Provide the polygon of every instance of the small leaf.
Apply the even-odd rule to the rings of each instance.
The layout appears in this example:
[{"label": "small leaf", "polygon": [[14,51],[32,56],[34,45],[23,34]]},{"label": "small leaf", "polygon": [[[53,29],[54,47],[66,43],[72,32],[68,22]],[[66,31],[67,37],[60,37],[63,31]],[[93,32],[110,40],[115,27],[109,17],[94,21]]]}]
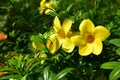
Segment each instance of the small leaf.
[{"label": "small leaf", "polygon": [[112,44],[113,44],[119,47],[120,47],[120,38],[115,38],[117,39],[113,39],[108,42]]},{"label": "small leaf", "polygon": [[106,69],[113,69],[117,67],[114,67],[120,65],[120,62],[113,61],[111,62],[107,62],[102,64],[101,67],[101,68]]},{"label": "small leaf", "polygon": [[109,80],[118,80],[119,77],[120,79],[120,65],[115,66],[115,69],[111,72],[109,76]]},{"label": "small leaf", "polygon": [[70,72],[75,68],[67,68],[63,70],[58,73],[53,79],[54,80],[58,80],[65,76],[65,75]]},{"label": "small leaf", "polygon": [[71,4],[67,7],[66,12],[69,12],[73,5],[74,4]]},{"label": "small leaf", "polygon": [[25,76],[20,79],[23,80],[28,80],[26,79],[28,75],[28,74],[25,75]]},{"label": "small leaf", "polygon": [[119,47],[116,51],[117,54],[120,55],[120,49]]}]

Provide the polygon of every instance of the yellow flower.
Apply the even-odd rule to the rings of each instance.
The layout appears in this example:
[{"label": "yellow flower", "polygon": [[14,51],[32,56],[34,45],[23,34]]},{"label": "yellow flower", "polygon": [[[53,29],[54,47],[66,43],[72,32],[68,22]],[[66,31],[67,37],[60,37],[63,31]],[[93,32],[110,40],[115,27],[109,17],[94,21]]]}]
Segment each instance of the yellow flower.
[{"label": "yellow flower", "polygon": [[33,49],[34,48],[38,50],[42,50],[40,49],[45,48],[45,45],[43,43],[37,42],[32,42]]},{"label": "yellow flower", "polygon": [[62,44],[62,49],[67,52],[69,53],[72,52],[75,46],[72,42],[70,38],[70,37],[72,33],[70,30],[72,25],[72,20],[70,19],[65,19],[62,24],[62,26],[60,22],[60,21],[57,16],[56,16],[54,20],[53,26],[55,33],[54,34],[58,40],[61,47]]},{"label": "yellow flower", "polygon": [[42,14],[45,10],[45,14],[48,14],[50,12],[56,11],[54,10],[52,4],[53,6],[53,0],[45,1],[47,0],[42,0],[40,3],[40,8],[39,6],[40,14]]},{"label": "yellow flower", "polygon": [[[39,42],[32,42],[33,49],[34,47],[36,50],[40,50],[46,47],[45,46],[45,45]],[[46,58],[46,53],[45,55],[42,51],[38,51],[40,52],[36,53],[34,57],[36,58],[39,57]],[[43,64],[45,60],[41,60],[41,64]]]},{"label": "yellow flower", "polygon": [[108,31],[105,27],[101,26],[96,26],[95,28],[95,26],[91,20],[90,19],[86,19],[82,21],[79,27],[80,33],[80,35],[73,36],[72,39],[74,42],[75,43],[76,43],[78,47],[79,45],[79,54],[83,56],[86,56],[92,53],[96,55],[99,55],[101,53],[103,46],[102,41],[104,41],[110,34],[109,29]]},{"label": "yellow flower", "polygon": [[46,45],[50,52],[50,53],[54,54],[60,47],[59,43],[56,37],[56,34],[52,34],[48,39]]}]

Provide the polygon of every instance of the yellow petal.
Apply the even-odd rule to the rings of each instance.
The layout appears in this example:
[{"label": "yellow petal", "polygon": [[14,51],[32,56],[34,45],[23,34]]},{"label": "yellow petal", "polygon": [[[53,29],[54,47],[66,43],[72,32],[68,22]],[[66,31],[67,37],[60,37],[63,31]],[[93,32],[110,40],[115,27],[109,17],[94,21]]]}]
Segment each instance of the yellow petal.
[{"label": "yellow petal", "polygon": [[104,41],[110,34],[110,31],[104,27],[102,26],[97,26],[95,29],[94,33],[95,37],[96,38],[102,40],[100,41]]},{"label": "yellow petal", "polygon": [[62,45],[62,48],[64,51],[69,53],[72,52],[75,46],[69,38],[65,38],[65,39]]},{"label": "yellow petal", "polygon": [[53,7],[52,8],[53,1],[52,0],[48,2],[47,1],[45,5],[47,6],[45,7],[52,9]]},{"label": "yellow petal", "polygon": [[72,20],[70,19],[65,19],[63,22],[62,27],[65,33],[66,36],[67,34],[70,30],[72,25]]},{"label": "yellow petal", "polygon": [[97,39],[92,43],[93,49],[93,54],[98,55],[101,53],[103,47],[102,43],[103,42],[98,39]]},{"label": "yellow petal", "polygon": [[40,12],[40,15],[42,15],[44,10],[40,10],[39,14]]},{"label": "yellow petal", "polygon": [[49,15],[49,13],[54,12],[52,9],[46,9],[45,12],[45,14]]},{"label": "yellow petal", "polygon": [[52,34],[54,35],[51,35],[47,41],[46,45],[50,52],[53,54],[60,48],[60,46],[59,42],[56,37],[56,34]]},{"label": "yellow petal", "polygon": [[45,4],[46,0],[42,0],[40,3],[40,6],[41,8],[45,8]]},{"label": "yellow petal", "polygon": [[56,34],[56,37],[60,45],[64,42],[65,38],[62,38],[64,37],[60,34]]},{"label": "yellow petal", "polygon": [[93,46],[92,48],[91,44],[87,44],[85,45],[79,46],[79,53],[81,56],[85,56],[90,55],[93,51]]},{"label": "yellow petal", "polygon": [[58,17],[56,16],[54,19],[53,27],[56,32],[58,32],[62,29],[60,21]]},{"label": "yellow petal", "polygon": [[32,42],[33,49],[34,48],[38,50],[42,50],[40,49],[45,48],[45,45],[39,42]]},{"label": "yellow petal", "polygon": [[94,27],[95,27],[93,23],[90,19],[86,19],[82,21],[79,27],[79,29],[82,34],[93,33],[94,29]]},{"label": "yellow petal", "polygon": [[86,44],[85,43],[85,41],[82,36],[78,35],[75,35],[70,37],[72,42],[77,46],[82,45]]}]

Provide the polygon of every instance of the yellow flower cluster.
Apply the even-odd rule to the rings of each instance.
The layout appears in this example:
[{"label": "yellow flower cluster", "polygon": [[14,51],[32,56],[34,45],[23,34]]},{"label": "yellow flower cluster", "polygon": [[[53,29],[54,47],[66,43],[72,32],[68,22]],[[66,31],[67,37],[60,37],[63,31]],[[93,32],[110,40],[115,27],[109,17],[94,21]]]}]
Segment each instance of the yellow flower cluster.
[{"label": "yellow flower cluster", "polygon": [[47,41],[46,45],[50,52],[53,54],[61,47],[64,51],[70,53],[74,50],[75,46],[78,46],[79,48],[79,54],[82,56],[86,56],[91,54],[92,53],[96,55],[99,55],[101,53],[103,46],[102,41],[103,41],[110,35],[110,31],[108,30],[103,26],[96,26],[95,28],[95,26],[91,20],[90,19],[86,19],[81,22],[79,26],[79,31],[78,33],[74,33],[71,31],[72,21],[71,19],[65,19],[61,25],[61,23],[58,17],[56,16],[54,19],[53,25],[54,31],[54,33],[50,35],[50,36]]},{"label": "yellow flower cluster", "polygon": [[55,11],[53,7],[53,2],[56,2],[52,0],[46,1],[47,0],[42,0],[40,3],[40,7],[39,8],[40,12],[38,13],[43,14],[41,13],[45,12],[45,14],[49,14],[50,12],[54,12]]}]

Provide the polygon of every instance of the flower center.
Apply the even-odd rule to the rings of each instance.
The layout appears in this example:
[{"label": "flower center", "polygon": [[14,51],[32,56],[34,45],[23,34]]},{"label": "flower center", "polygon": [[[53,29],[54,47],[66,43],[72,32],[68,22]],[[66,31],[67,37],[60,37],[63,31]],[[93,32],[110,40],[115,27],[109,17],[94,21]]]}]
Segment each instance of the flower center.
[{"label": "flower center", "polygon": [[50,39],[47,43],[47,46],[49,50],[53,50],[54,46],[54,44]]},{"label": "flower center", "polygon": [[67,38],[68,37],[72,36],[73,32],[71,31],[70,30],[67,34]]},{"label": "flower center", "polygon": [[62,29],[59,33],[59,34],[61,38],[65,38],[65,33]]},{"label": "flower center", "polygon": [[96,38],[92,35],[87,35],[86,40],[87,43],[92,43],[95,39]]}]

